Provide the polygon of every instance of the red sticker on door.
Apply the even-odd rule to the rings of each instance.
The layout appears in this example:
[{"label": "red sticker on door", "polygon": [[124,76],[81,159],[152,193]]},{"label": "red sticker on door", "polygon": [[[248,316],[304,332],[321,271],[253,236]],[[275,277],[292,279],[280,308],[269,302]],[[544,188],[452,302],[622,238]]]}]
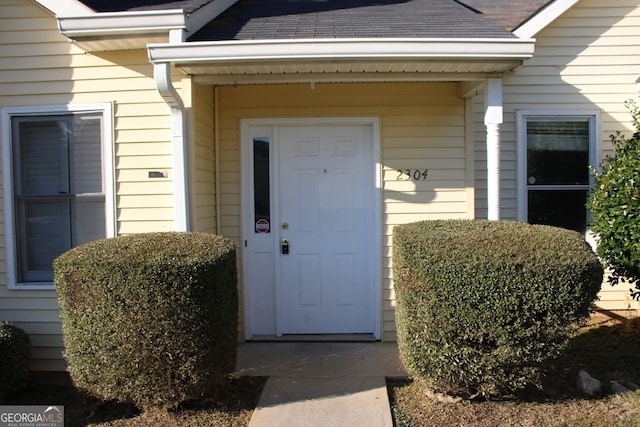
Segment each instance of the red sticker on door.
[{"label": "red sticker on door", "polygon": [[268,233],[270,230],[270,225],[268,220],[264,219],[261,219],[257,220],[255,225],[255,229],[257,233]]}]

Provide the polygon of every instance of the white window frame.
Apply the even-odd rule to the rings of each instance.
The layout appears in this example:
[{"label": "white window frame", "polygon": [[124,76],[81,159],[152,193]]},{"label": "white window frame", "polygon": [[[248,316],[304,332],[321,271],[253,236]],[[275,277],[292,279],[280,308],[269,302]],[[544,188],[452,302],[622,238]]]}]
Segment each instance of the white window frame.
[{"label": "white window frame", "polygon": [[6,243],[6,275],[8,288],[15,290],[55,290],[53,282],[18,283],[18,269],[17,236],[15,226],[15,208],[13,162],[13,150],[11,120],[13,116],[26,116],[41,117],[85,113],[96,113],[102,115],[102,174],[105,202],[105,229],[106,237],[114,237],[116,228],[115,219],[114,178],[115,174],[113,126],[113,105],[110,103],[37,106],[5,107],[0,108],[0,136],[2,144],[2,149],[4,213],[4,224]]},{"label": "white window frame", "polygon": [[[528,222],[528,194],[527,171],[527,139],[526,132],[528,119],[572,119],[579,118],[588,120],[589,124],[589,163],[591,167],[599,168],[601,160],[601,114],[600,110],[516,110],[517,157],[517,220],[523,222]],[[593,187],[593,177],[589,176],[589,186]],[[590,217],[589,212],[587,212],[587,221]]]}]

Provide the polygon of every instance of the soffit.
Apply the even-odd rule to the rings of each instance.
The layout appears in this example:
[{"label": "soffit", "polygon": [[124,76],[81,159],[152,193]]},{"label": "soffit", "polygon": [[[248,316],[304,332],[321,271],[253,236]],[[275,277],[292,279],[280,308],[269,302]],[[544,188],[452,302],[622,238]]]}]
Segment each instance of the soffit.
[{"label": "soffit", "polygon": [[405,82],[428,81],[474,81],[493,76],[497,76],[519,65],[520,61],[489,61],[485,62],[441,61],[434,62],[418,61],[308,61],[304,62],[286,62],[227,64],[185,64],[178,67],[186,74],[194,75],[195,82],[219,85],[287,83],[331,83],[354,82]]},{"label": "soffit", "polygon": [[141,50],[145,49],[149,43],[166,43],[169,39],[167,31],[161,33],[133,35],[129,34],[121,36],[116,36],[112,35],[106,36],[88,36],[75,38],[73,43],[87,52],[122,51]]}]

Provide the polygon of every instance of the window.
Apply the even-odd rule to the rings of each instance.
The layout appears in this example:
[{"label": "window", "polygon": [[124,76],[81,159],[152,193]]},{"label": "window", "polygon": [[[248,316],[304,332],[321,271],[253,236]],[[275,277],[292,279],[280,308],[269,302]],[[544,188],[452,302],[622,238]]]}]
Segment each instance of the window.
[{"label": "window", "polygon": [[259,137],[253,138],[254,184],[254,201],[255,233],[270,233],[271,214],[270,209],[270,170],[269,137]]},{"label": "window", "polygon": [[519,219],[534,224],[552,225],[582,232],[586,231],[588,220],[586,204],[591,184],[591,176],[588,167],[597,165],[596,156],[598,113],[575,114],[571,113],[540,114],[533,112],[518,112],[518,133],[519,155],[518,159],[519,177]]},{"label": "window", "polygon": [[24,108],[2,109],[5,194],[5,221],[8,244],[7,253],[9,287],[51,288],[53,279],[52,261],[59,255],[79,244],[113,235],[111,191],[107,182],[111,182],[110,104],[97,108],[71,108],[60,107],[35,111]]}]

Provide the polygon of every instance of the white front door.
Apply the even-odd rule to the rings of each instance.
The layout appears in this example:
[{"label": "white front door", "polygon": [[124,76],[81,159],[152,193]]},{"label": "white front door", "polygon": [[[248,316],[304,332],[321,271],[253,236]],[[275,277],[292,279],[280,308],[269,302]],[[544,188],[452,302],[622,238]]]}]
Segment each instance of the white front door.
[{"label": "white front door", "polygon": [[377,288],[373,279],[373,196],[374,192],[371,126],[291,126],[279,128],[279,158],[280,256],[281,333],[286,334],[352,333],[373,333],[373,296]]},{"label": "white front door", "polygon": [[380,196],[377,181],[378,148],[377,119],[355,119],[246,120],[243,124],[243,274],[245,305],[246,335],[248,339],[271,335],[308,334],[372,333],[380,338],[381,261]]}]

